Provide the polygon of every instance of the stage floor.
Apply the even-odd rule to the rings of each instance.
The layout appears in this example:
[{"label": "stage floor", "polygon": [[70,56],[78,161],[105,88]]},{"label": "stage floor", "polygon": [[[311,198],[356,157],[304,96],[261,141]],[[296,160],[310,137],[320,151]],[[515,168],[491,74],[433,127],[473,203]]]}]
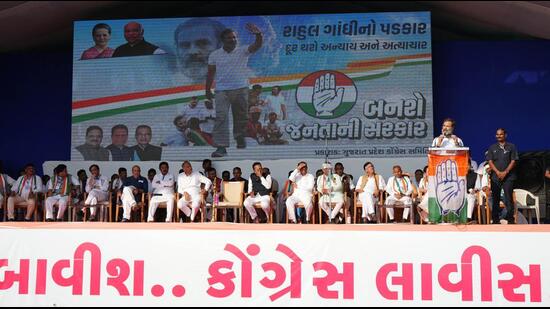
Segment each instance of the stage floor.
[{"label": "stage floor", "polygon": [[321,225],[317,224],[249,224],[217,222],[205,223],[113,223],[91,222],[1,222],[0,229],[92,229],[135,230],[210,230],[259,231],[312,231],[316,230],[329,231],[382,231],[411,232],[431,232],[435,231],[444,232],[550,232],[550,225],[543,224],[493,225],[482,225],[474,224],[470,225],[438,224],[413,225],[407,224],[325,224]]}]

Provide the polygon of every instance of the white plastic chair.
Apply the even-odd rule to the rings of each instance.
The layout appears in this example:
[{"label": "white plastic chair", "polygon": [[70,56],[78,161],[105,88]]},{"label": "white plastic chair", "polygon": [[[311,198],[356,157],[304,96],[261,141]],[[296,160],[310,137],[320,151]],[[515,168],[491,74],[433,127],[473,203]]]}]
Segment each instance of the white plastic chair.
[{"label": "white plastic chair", "polygon": [[[514,189],[515,201],[515,207],[516,217],[518,210],[527,210],[528,214],[528,222],[531,223],[531,210],[534,210],[536,215],[537,223],[540,224],[539,202],[539,198],[530,192],[526,190],[520,189]],[[527,195],[534,199],[534,204],[527,204]]]}]

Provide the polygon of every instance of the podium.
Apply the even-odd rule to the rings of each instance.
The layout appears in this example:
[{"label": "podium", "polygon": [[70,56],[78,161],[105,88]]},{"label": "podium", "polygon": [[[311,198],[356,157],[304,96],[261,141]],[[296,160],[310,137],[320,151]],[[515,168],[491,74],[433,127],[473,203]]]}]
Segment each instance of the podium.
[{"label": "podium", "polygon": [[467,204],[466,195],[467,191],[466,176],[468,172],[469,165],[468,161],[469,157],[469,148],[465,147],[458,148],[428,148],[428,198],[429,220],[432,223],[467,223]]}]

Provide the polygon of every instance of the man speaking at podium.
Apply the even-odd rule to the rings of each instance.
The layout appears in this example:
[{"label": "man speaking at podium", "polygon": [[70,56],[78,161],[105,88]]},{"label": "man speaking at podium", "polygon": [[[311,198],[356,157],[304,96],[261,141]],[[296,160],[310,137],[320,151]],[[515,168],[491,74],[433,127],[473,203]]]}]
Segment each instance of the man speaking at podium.
[{"label": "man speaking at podium", "polygon": [[452,118],[447,118],[443,121],[442,130],[442,134],[434,139],[431,147],[442,148],[448,148],[465,147],[461,139],[455,135],[453,133],[455,126],[455,122]]}]

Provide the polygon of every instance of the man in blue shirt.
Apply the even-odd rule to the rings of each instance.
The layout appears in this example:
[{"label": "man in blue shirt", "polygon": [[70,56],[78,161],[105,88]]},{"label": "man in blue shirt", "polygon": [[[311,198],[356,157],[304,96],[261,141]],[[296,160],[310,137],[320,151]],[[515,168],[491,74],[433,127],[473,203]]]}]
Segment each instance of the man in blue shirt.
[{"label": "man in blue shirt", "polygon": [[[141,196],[148,192],[148,182],[146,178],[140,175],[141,170],[139,166],[135,165],[132,168],[132,176],[125,179],[122,189],[122,194],[121,198],[124,210],[122,222],[129,222],[130,220],[132,210],[136,210],[138,206],[136,201],[141,201]],[[142,204],[141,207],[145,207]]]}]

